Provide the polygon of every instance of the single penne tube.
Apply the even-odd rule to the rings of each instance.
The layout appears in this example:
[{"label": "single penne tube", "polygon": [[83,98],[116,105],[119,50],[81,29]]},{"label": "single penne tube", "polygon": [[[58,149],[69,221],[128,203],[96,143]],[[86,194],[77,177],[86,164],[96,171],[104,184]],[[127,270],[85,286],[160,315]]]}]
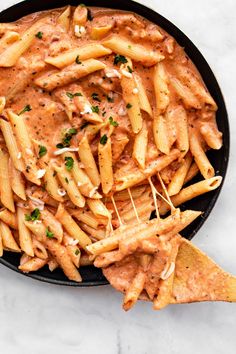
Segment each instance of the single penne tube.
[{"label": "single penne tube", "polygon": [[85,201],[87,201],[88,206],[92,212],[96,217],[101,219],[101,218],[106,220],[106,221],[111,219],[111,214],[108,210],[104,204],[101,200],[89,199],[89,198]]},{"label": "single penne tube", "polygon": [[50,259],[48,261],[48,267],[51,272],[52,272],[59,267],[58,263],[57,262],[54,258],[50,257]]},{"label": "single penne tube", "polygon": [[[210,192],[214,190],[219,187],[222,181],[222,177],[220,176],[214,176],[216,177],[209,178],[191,185],[182,189],[178,194],[173,196],[171,200],[174,206],[176,207],[192,199],[205,193]],[[170,209],[170,207],[167,203],[163,202],[160,207],[159,210],[160,214],[163,215]]]},{"label": "single penne tube", "polygon": [[158,150],[167,155],[169,155],[170,151],[170,143],[169,139],[168,128],[166,120],[164,116],[162,115],[157,115],[155,112],[153,122],[153,133],[156,146]]},{"label": "single penne tube", "polygon": [[[71,215],[77,219],[77,220],[82,222],[91,227],[95,229],[97,229],[98,225],[99,225],[99,221],[91,212],[82,210],[82,211],[77,209],[76,210],[72,210],[70,211]],[[1,210],[0,212],[0,219],[1,217]]]},{"label": "single penne tube", "polygon": [[78,268],[79,268],[80,264],[80,260],[81,252],[79,248],[75,245],[68,245],[66,246],[67,252],[69,255],[74,265]]},{"label": "single penne tube", "polygon": [[9,170],[9,155],[1,149],[0,150],[0,197],[2,205],[8,209],[12,212],[15,212],[15,209],[13,195],[10,181]]},{"label": "single penne tube", "polygon": [[[59,55],[55,57],[46,57],[45,62],[54,66],[60,69],[64,68],[66,66],[73,64],[76,60],[77,57],[81,61],[97,58],[111,54],[112,51],[109,49],[100,44],[96,43],[90,43],[84,45],[77,48],[72,49]],[[77,64],[78,66],[81,64]]]},{"label": "single penne tube", "polygon": [[163,114],[166,110],[169,104],[170,100],[170,94],[168,86],[168,77],[164,64],[161,62],[154,67],[154,71],[153,80],[155,94],[156,100],[156,109],[158,113],[159,114]]},{"label": "single penne tube", "polygon": [[0,99],[0,113],[1,115],[5,107],[6,103],[6,98],[3,96],[1,96]]},{"label": "single penne tube", "polygon": [[35,238],[33,237],[32,241],[33,243],[33,247],[35,256],[41,259],[47,260],[48,259],[48,255],[47,251],[42,242],[41,242]]},{"label": "single penne tube", "polygon": [[189,169],[189,170],[185,178],[184,183],[185,184],[189,182],[191,180],[199,173],[199,169],[196,163],[194,162],[193,162]]},{"label": "single penne tube", "polygon": [[141,271],[138,271],[133,280],[126,292],[123,301],[123,308],[126,312],[127,311],[133,307],[138,300],[138,299],[140,295],[143,290],[145,284],[146,276],[145,272]]},{"label": "single penne tube", "polygon": [[203,149],[198,132],[194,129],[190,128],[189,133],[190,146],[190,150],[199,169],[203,177],[206,179],[213,177],[215,173],[214,169],[207,157],[205,152]]},{"label": "single penne tube", "polygon": [[80,95],[82,96],[76,96],[74,99],[75,106],[76,106],[82,116],[84,120],[93,124],[98,124],[103,122],[103,120],[99,115],[98,113],[92,111],[92,107],[89,101],[84,93]]},{"label": "single penne tube", "polygon": [[33,246],[32,242],[31,233],[24,223],[25,219],[25,214],[27,214],[27,212],[25,209],[18,207],[17,208],[17,217],[19,236],[19,242],[21,250],[31,257],[35,256],[34,255]]},{"label": "single penne tube", "polygon": [[[121,201],[130,201],[130,196],[127,190],[123,190],[123,191],[115,193],[113,196],[113,197],[116,202]],[[144,192],[145,192],[146,188],[145,186],[138,186],[130,189],[133,199],[139,198]]]},{"label": "single penne tube", "polygon": [[128,173],[124,176],[120,177],[115,175],[115,190],[117,191],[121,191],[123,190],[131,187],[146,180],[147,178],[152,176],[166,167],[178,158],[180,154],[179,150],[174,149],[172,150],[171,150],[169,155],[164,155],[159,157],[155,160],[149,163],[143,171],[139,170],[135,170],[132,172]]},{"label": "single penne tube", "polygon": [[0,222],[0,231],[2,238],[2,242],[4,250],[5,248],[12,252],[20,252],[20,249],[16,242],[10,229],[8,225],[1,221]]},{"label": "single penne tube", "polygon": [[197,109],[201,109],[201,105],[198,99],[193,93],[190,88],[189,88],[176,78],[172,78],[170,79],[171,85],[174,89],[176,93],[181,99],[183,102],[184,106],[188,109],[193,108]]},{"label": "single penne tube", "polygon": [[97,192],[97,187],[94,186],[86,173],[79,167],[79,163],[77,159],[75,154],[70,152],[67,152],[63,154],[63,155],[65,162],[67,158],[73,159],[70,161],[73,161],[73,166],[71,170],[71,173],[81,194],[87,197],[93,198],[96,199],[100,199],[101,195]]},{"label": "single penne tube", "polygon": [[40,218],[43,222],[46,227],[54,234],[54,239],[55,237],[60,244],[62,241],[63,235],[63,231],[61,223],[56,218],[50,211],[45,208],[44,209],[40,211]]},{"label": "single penne tube", "polygon": [[147,222],[142,223],[133,225],[134,224],[123,226],[115,230],[112,235],[104,239],[92,244],[86,247],[88,252],[94,255],[98,255],[116,249],[118,246],[120,241],[126,238],[133,237],[131,236],[142,235],[145,231],[145,235],[147,234],[149,237],[151,233],[158,234],[167,232],[173,228],[173,227],[179,219],[179,213],[174,213],[168,217],[164,219],[154,219]]},{"label": "single penne tube", "polygon": [[26,200],[25,185],[21,172],[16,169],[11,159],[9,159],[9,171],[10,181],[11,187],[14,193],[20,198],[24,200]]},{"label": "single penne tube", "polygon": [[118,250],[113,250],[115,251],[106,252],[96,257],[94,262],[94,266],[100,268],[105,268],[112,264],[113,263],[121,261],[124,257],[124,255]]},{"label": "single penne tube", "polygon": [[45,225],[44,224],[41,220],[37,220],[36,222],[32,221],[28,221],[24,220],[24,224],[27,228],[29,230],[33,233],[34,236],[36,236],[37,240],[41,241],[39,242],[44,242],[46,238],[47,229]]},{"label": "single penne tube", "polygon": [[79,207],[84,207],[85,203],[85,199],[84,198],[80,192],[75,182],[70,173],[66,171],[67,170],[63,167],[59,167],[56,165],[52,166],[57,173],[57,176],[62,186],[67,193],[69,197],[73,204]]},{"label": "single penne tube", "polygon": [[11,213],[9,210],[4,208],[0,210],[0,220],[7,224],[7,225],[16,230],[18,229],[18,227],[16,215],[15,213]]},{"label": "single penne tube", "polygon": [[101,240],[105,238],[106,236],[106,230],[104,229],[98,229],[100,228],[95,229],[84,223],[81,223],[81,227],[92,239],[97,240]]},{"label": "single penne tube", "polygon": [[140,109],[144,111],[149,114],[150,118],[153,115],[151,106],[149,100],[147,96],[146,90],[143,84],[141,77],[136,73],[134,73],[134,77],[138,91],[138,95],[139,99]]},{"label": "single penne tube", "polygon": [[1,52],[6,49],[9,45],[17,41],[20,37],[19,33],[15,31],[8,31],[1,37],[0,42],[0,50]]},{"label": "single penne tube", "polygon": [[36,257],[32,258],[30,260],[23,264],[18,267],[22,272],[27,273],[39,270],[47,264],[47,260]]},{"label": "single penne tube", "polygon": [[180,151],[183,157],[186,155],[189,149],[189,141],[188,124],[188,120],[187,115],[185,109],[181,106],[179,106],[176,110],[175,122],[176,132],[176,145],[177,147]]},{"label": "single penne tube", "polygon": [[84,61],[79,64],[73,64],[65,68],[60,71],[52,72],[47,73],[35,79],[35,84],[40,87],[47,91],[51,91],[58,87],[64,86],[90,74],[96,71],[104,69],[106,65],[100,61],[93,59],[89,59]]},{"label": "single penne tube", "polygon": [[95,187],[98,187],[100,184],[100,177],[96,162],[92,153],[91,148],[89,144],[87,136],[85,136],[80,140],[79,145],[79,149],[78,153],[81,161],[88,176]]},{"label": "single penne tube", "polygon": [[15,65],[17,61],[20,57],[30,46],[35,38],[37,31],[41,26],[45,18],[36,22],[25,31],[16,42],[7,47],[0,55],[0,67],[11,67]]},{"label": "single penne tube", "polygon": [[90,239],[74,220],[65,209],[62,204],[60,204],[57,211],[56,216],[56,217],[61,223],[69,235],[73,238],[79,241],[79,245],[84,249],[86,250],[86,246],[92,243]]},{"label": "single penne tube", "polygon": [[63,29],[67,32],[69,31],[70,25],[71,6],[67,6],[67,8],[61,13],[57,19],[57,23],[60,24]]},{"label": "single penne tube", "polygon": [[63,196],[59,195],[60,191],[61,190],[56,177],[56,173],[49,161],[49,163],[46,167],[45,165],[45,174],[43,178],[45,183],[45,188],[49,195],[58,202],[63,202]]},{"label": "single penne tube", "polygon": [[210,122],[205,122],[201,124],[200,128],[200,132],[207,144],[210,148],[218,150],[222,147],[222,133],[218,131],[217,125],[215,119]]},{"label": "single penne tube", "polygon": [[142,45],[136,44],[123,37],[115,34],[104,40],[102,44],[106,47],[110,48],[113,52],[126,56],[136,61],[140,62],[145,66],[150,66],[154,65],[165,58],[160,52],[156,51],[152,51],[148,49],[144,46]]},{"label": "single penne tube", "polygon": [[172,178],[170,183],[168,185],[167,191],[170,197],[171,196],[178,194],[181,190],[184,184],[185,179],[191,165],[192,161],[192,157],[189,153],[182,162],[180,167],[177,169]]},{"label": "single penne tube", "polygon": [[93,26],[90,31],[90,35],[91,39],[96,40],[103,39],[101,38],[105,37],[112,28],[114,26],[111,24],[106,24],[108,25],[100,26]]},{"label": "single penne tube", "polygon": [[69,279],[74,281],[76,282],[80,282],[83,280],[82,279],[77,269],[73,263],[67,251],[66,247],[63,246],[54,240],[47,239],[45,242],[46,247],[55,259],[65,274]]},{"label": "single penne tube", "polygon": [[25,166],[23,160],[21,156],[22,154],[19,149],[12,129],[10,123],[4,120],[5,119],[0,119],[0,124],[1,130],[5,140],[6,145],[10,155],[12,161],[16,169],[22,172],[23,171],[25,170]]},{"label": "single penne tube", "polygon": [[98,161],[100,173],[101,180],[102,190],[104,194],[108,194],[111,190],[113,185],[113,179],[112,158],[112,154],[111,139],[112,138],[108,137],[106,142],[105,145],[101,144],[101,141],[98,145]]},{"label": "single penne tube", "polygon": [[85,25],[87,21],[88,11],[87,7],[83,5],[79,5],[75,8],[73,16],[73,25]]},{"label": "single penne tube", "polygon": [[148,134],[147,125],[145,121],[143,121],[142,129],[140,131],[135,137],[132,156],[133,158],[141,169],[145,169],[145,161],[147,148],[148,140]]},{"label": "single penne tube", "polygon": [[40,178],[39,178],[37,173],[38,169],[36,165],[36,156],[34,155],[33,146],[24,120],[22,116],[23,115],[18,115],[13,112],[11,109],[7,110],[7,115],[10,121],[13,128],[13,130],[16,135],[17,140],[21,149],[22,156],[26,166],[26,168],[24,172],[27,179],[36,184],[39,185],[41,184]]},{"label": "single penne tube", "polygon": [[121,75],[121,80],[120,80],[122,91],[123,98],[126,104],[127,112],[129,117],[133,132],[136,134],[142,129],[142,117],[141,113],[140,108],[139,98],[136,85],[133,74],[129,72],[129,67],[132,71],[132,63],[130,59],[129,60],[128,58],[127,63],[121,65],[120,69]]},{"label": "single penne tube", "polygon": [[201,100],[206,104],[211,106],[214,111],[218,110],[217,109],[217,106],[214,100],[202,82],[200,82],[193,72],[186,66],[180,65],[175,65],[175,67],[174,68],[177,74],[179,79]]}]

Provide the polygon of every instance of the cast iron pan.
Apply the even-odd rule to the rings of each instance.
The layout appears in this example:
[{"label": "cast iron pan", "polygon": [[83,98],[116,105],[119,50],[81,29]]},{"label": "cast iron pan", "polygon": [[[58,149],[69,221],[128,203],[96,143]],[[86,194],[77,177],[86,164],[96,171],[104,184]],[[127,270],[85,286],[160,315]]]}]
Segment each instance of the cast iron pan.
[{"label": "cast iron pan", "polygon": [[[225,104],[220,88],[214,75],[207,62],[199,51],[186,35],[173,24],[161,15],[143,5],[137,3],[130,0],[117,0],[113,1],[107,0],[86,0],[86,6],[92,6],[105,7],[136,12],[138,14],[157,24],[173,36],[182,47],[184,47],[186,52],[201,73],[202,77],[219,108],[217,114],[217,122],[220,130],[223,134],[224,140],[223,147],[218,151],[210,151],[209,157],[214,167],[216,172],[224,178],[226,173],[229,155],[229,126]],[[46,282],[60,285],[81,286],[94,286],[107,284],[106,280],[99,269],[90,266],[79,269],[83,279],[83,283],[76,283],[69,280],[65,277],[61,270],[56,270],[51,273],[46,267],[34,273],[27,274],[27,276]],[[45,1],[31,0],[25,0],[5,10],[0,13],[0,22],[10,22],[18,19],[33,12],[62,7],[69,4],[74,6],[78,5],[78,0],[49,0]],[[222,184],[220,188],[205,195],[198,197],[182,206],[182,209],[190,209],[203,211],[203,215],[194,222],[181,234],[190,240],[204,223],[213,208],[222,187]],[[6,251],[1,259],[0,257],[0,262],[11,269],[22,274],[17,268],[20,256]]]}]

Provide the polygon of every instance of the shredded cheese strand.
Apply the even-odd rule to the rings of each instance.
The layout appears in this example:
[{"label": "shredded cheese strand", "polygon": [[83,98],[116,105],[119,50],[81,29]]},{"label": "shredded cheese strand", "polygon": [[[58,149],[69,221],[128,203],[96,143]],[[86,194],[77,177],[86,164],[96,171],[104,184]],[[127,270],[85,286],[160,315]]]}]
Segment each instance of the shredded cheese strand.
[{"label": "shredded cheese strand", "polygon": [[124,225],[123,224],[123,223],[119,214],[118,209],[117,207],[113,196],[111,196],[111,200],[113,204],[115,211],[117,215],[120,226]]},{"label": "shredded cheese strand", "polygon": [[155,209],[156,211],[156,215],[157,219],[160,219],[160,216],[157,203],[157,199],[156,197],[157,193],[155,192],[157,192],[155,187],[154,186],[152,182],[151,177],[148,178],[148,179],[151,189],[154,202]]},{"label": "shredded cheese strand", "polygon": [[158,171],[158,178],[161,184],[163,190],[165,194],[172,211],[176,209],[173,204],[170,198],[164,183]]},{"label": "shredded cheese strand", "polygon": [[137,210],[135,206],[135,204],[131,193],[130,188],[126,189],[128,190],[129,198],[130,196],[131,201],[135,214],[136,217],[138,222],[140,223],[140,220],[138,215]]}]

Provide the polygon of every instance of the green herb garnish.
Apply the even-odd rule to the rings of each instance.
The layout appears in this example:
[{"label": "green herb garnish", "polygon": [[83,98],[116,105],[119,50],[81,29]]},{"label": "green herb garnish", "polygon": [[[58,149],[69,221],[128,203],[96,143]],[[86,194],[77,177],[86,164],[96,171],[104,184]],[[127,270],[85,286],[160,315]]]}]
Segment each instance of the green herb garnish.
[{"label": "green herb garnish", "polygon": [[68,185],[69,183],[69,181],[67,177],[65,177],[65,180]]},{"label": "green herb garnish", "polygon": [[123,64],[128,62],[128,61],[125,56],[117,54],[116,53],[114,60],[114,64],[117,65],[118,63],[122,63]]},{"label": "green herb garnish", "polygon": [[46,236],[51,239],[52,238],[54,238],[54,233],[50,231],[50,230],[48,226],[46,229]]},{"label": "green herb garnish", "polygon": [[78,92],[76,93],[66,92],[67,98],[68,96],[71,100],[72,99],[77,96],[82,96],[82,94]]},{"label": "green herb garnish", "polygon": [[92,99],[96,101],[101,102],[101,100],[98,95],[98,93],[92,93],[92,96],[91,94]]},{"label": "green herb garnish", "polygon": [[80,254],[80,250],[78,248],[77,250],[76,248],[75,253],[76,256]]},{"label": "green herb garnish", "polygon": [[24,113],[32,110],[32,108],[29,104],[25,106],[22,110],[23,111],[21,111],[17,114],[20,115]]},{"label": "green herb garnish", "polygon": [[82,64],[82,63],[79,58],[79,56],[78,54],[75,60],[76,63],[78,64]]},{"label": "green herb garnish", "polygon": [[112,116],[110,116],[109,119],[110,126],[111,124],[112,126],[117,127],[119,125],[117,121],[114,121]]},{"label": "green herb garnish", "polygon": [[40,145],[39,148],[39,156],[40,158],[44,156],[47,152],[47,148],[44,146]]},{"label": "green herb garnish", "polygon": [[132,106],[129,102],[126,106],[127,109],[130,109]]},{"label": "green herb garnish", "polygon": [[59,149],[66,148],[64,147],[69,147],[70,145],[71,140],[74,134],[75,135],[76,135],[78,131],[74,128],[71,128],[65,133],[62,143],[59,143],[55,146]]},{"label": "green herb garnish", "polygon": [[130,74],[131,73],[133,72],[133,71],[131,67],[129,66],[127,66],[127,68]]},{"label": "green herb garnish", "polygon": [[72,170],[74,163],[74,159],[71,157],[65,157],[65,165],[67,170],[70,171]]},{"label": "green herb garnish", "polygon": [[99,113],[99,107],[97,106],[91,106],[92,112],[97,113]]},{"label": "green herb garnish", "polygon": [[44,34],[40,31],[34,36],[38,38],[38,39],[42,39],[43,35]]},{"label": "green herb garnish", "polygon": [[28,221],[32,221],[39,220],[40,216],[40,212],[38,208],[34,209],[31,213],[32,214],[25,214],[25,220]]},{"label": "green herb garnish", "polygon": [[100,139],[100,144],[105,145],[107,142],[108,138],[106,134],[104,134]]},{"label": "green herb garnish", "polygon": [[108,102],[112,102],[110,103],[114,102],[114,98],[109,96],[108,94],[106,97]]}]

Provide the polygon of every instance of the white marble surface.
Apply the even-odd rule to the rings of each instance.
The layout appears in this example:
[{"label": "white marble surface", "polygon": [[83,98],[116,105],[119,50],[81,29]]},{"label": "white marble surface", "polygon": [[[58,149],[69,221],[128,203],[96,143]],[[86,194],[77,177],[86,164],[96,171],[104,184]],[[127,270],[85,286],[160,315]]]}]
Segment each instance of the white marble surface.
[{"label": "white marble surface", "polygon": [[[154,353],[167,354],[232,354],[236,352],[236,304],[210,303],[170,306],[161,312],[153,312],[149,303],[139,303],[130,313],[124,313],[121,308],[121,296],[108,286],[96,288],[82,289],[59,287],[38,282],[24,277],[0,265],[0,353],[5,354],[42,354],[46,353],[89,354],[101,353],[106,354],[150,354]],[[224,93],[229,113],[231,128],[231,157],[227,178],[220,197],[215,208],[207,222],[194,239],[195,243],[205,251],[227,270],[236,274],[236,242],[235,233],[236,225],[235,208],[236,184],[236,117],[234,103],[235,99],[236,59],[236,29],[235,20],[236,4],[235,0],[174,0],[142,0],[143,3],[149,5],[171,20],[187,34],[204,54],[216,75]],[[5,0],[0,2],[0,9],[6,8],[17,1]]]}]

